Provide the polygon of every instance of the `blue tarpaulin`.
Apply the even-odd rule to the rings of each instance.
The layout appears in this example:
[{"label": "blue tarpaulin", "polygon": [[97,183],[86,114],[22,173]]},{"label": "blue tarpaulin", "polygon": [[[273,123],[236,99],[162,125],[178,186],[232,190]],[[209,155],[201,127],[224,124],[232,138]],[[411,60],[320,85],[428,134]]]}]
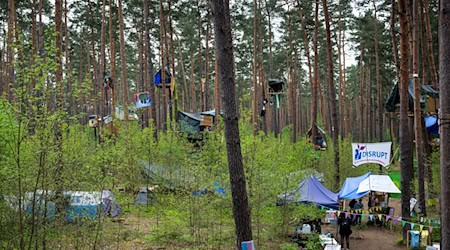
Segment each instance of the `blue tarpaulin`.
[{"label": "blue tarpaulin", "polygon": [[438,135],[439,133],[439,129],[438,120],[437,116],[429,116],[424,118],[425,122],[425,125],[427,129],[428,133],[435,135]]},{"label": "blue tarpaulin", "polygon": [[[154,75],[154,84],[158,86],[162,83],[161,69]],[[167,69],[165,69],[165,82],[166,84],[170,84],[171,82],[171,74],[169,70]]]},{"label": "blue tarpaulin", "polygon": [[328,208],[338,208],[338,194],[333,192],[329,190],[313,176],[309,177],[301,182],[296,190],[287,194],[285,198],[285,194],[279,194],[278,198],[284,199],[288,202],[303,203],[313,203],[318,205],[322,205]]},{"label": "blue tarpaulin", "polygon": [[359,193],[357,191],[359,186],[362,181],[369,177],[371,173],[369,172],[365,174],[358,177],[346,178],[346,179],[339,193],[338,194],[340,199],[356,199],[361,197],[367,194],[369,192],[365,192]]}]

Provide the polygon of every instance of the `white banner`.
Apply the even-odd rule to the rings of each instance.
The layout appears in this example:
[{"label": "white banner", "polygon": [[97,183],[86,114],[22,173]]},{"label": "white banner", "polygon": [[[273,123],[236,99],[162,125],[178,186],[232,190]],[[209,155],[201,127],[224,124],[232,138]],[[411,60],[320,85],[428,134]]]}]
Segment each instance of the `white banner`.
[{"label": "white banner", "polygon": [[353,165],[358,166],[363,164],[370,163],[380,164],[387,168],[390,162],[391,148],[392,142],[383,142],[381,143],[352,143],[352,149]]}]

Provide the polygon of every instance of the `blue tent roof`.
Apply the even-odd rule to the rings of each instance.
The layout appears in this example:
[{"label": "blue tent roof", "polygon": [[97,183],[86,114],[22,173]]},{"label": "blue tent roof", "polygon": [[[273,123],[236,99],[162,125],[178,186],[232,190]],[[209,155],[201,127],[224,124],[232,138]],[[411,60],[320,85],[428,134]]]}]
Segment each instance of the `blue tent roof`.
[{"label": "blue tent roof", "polygon": [[367,194],[369,192],[357,193],[357,191],[360,183],[364,180],[369,177],[371,173],[369,172],[365,174],[358,177],[348,178],[347,177],[339,193],[338,194],[340,199],[354,199],[359,198]]},{"label": "blue tent roof", "polygon": [[[298,187],[295,191],[290,193],[286,195],[286,200],[290,202],[303,203],[313,203],[331,208],[336,208],[338,205],[338,194],[334,193],[328,189],[313,176],[304,180],[300,183]],[[284,198],[284,194],[280,194],[279,198]]]}]

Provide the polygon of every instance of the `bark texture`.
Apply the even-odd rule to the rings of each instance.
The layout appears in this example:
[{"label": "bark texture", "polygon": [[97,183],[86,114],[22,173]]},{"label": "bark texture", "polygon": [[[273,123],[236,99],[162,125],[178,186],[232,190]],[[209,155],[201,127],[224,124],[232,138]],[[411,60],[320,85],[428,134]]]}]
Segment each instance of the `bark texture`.
[{"label": "bark texture", "polygon": [[251,220],[246,187],[246,183],[243,166],[238,123],[238,109],[236,97],[235,76],[232,38],[231,31],[230,13],[228,0],[211,0],[213,13],[215,37],[220,83],[221,81],[221,95],[223,104],[225,129],[225,134],[227,146],[227,153],[233,204],[233,213],[236,227],[237,247],[239,250],[241,242],[252,240]]},{"label": "bark texture", "polygon": [[444,250],[450,249],[450,181],[449,183],[450,175],[450,121],[450,96],[448,95],[450,91],[450,27],[449,23],[450,17],[450,0],[440,0],[439,27],[439,63],[440,85],[440,119],[441,117],[440,136],[441,141],[440,143],[441,187],[441,248]]}]

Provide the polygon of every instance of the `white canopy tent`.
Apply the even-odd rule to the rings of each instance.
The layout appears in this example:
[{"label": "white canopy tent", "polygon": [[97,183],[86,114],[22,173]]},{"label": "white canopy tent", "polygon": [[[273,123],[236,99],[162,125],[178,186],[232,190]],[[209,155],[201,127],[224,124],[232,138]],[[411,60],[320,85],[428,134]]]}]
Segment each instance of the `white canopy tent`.
[{"label": "white canopy tent", "polygon": [[370,191],[387,193],[401,193],[401,192],[396,186],[392,180],[388,175],[370,175],[369,177],[363,180],[360,184],[358,188],[357,193],[362,193]]}]

